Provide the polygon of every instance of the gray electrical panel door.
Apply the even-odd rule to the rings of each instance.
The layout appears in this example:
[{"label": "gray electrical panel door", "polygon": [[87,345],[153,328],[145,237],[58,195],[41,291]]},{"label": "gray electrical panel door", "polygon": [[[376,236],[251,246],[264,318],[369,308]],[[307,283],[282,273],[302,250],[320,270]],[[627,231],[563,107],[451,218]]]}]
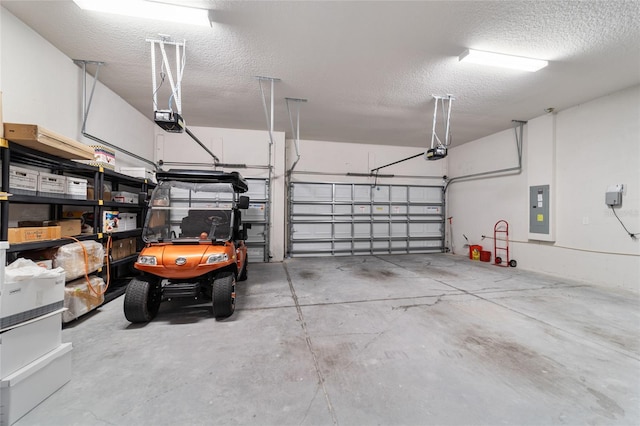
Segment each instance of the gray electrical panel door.
[{"label": "gray electrical panel door", "polygon": [[549,195],[550,185],[541,185],[539,186],[530,186],[530,225],[529,232],[531,233],[544,234],[549,234]]}]

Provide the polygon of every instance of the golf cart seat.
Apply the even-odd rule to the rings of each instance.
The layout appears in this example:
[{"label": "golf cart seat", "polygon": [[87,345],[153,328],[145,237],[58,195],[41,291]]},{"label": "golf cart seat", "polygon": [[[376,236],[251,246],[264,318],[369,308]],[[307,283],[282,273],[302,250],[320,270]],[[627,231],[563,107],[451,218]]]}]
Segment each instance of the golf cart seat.
[{"label": "golf cart seat", "polygon": [[190,210],[187,216],[182,219],[181,226],[181,237],[192,238],[199,238],[203,232],[209,234],[212,228],[212,224],[216,224],[213,236],[209,236],[209,239],[228,239],[230,232],[230,220],[231,212],[220,210]]}]

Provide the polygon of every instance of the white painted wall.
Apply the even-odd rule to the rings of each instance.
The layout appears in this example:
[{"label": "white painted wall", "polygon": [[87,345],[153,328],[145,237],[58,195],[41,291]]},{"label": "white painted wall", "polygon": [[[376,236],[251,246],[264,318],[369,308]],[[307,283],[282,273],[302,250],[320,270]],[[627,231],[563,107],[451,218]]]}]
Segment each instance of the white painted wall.
[{"label": "white painted wall", "polygon": [[[626,187],[622,207],[616,211],[630,232],[640,232],[640,85],[557,113],[554,117],[543,116],[530,122],[525,128],[523,170],[521,174],[453,183],[448,190],[448,215],[454,217],[454,246],[457,254],[463,254],[464,232],[472,243],[480,243],[493,251],[493,241],[480,239],[482,235],[492,235],[495,222],[500,219],[509,220],[512,255],[518,262],[518,267],[610,287],[619,287],[640,291],[640,240],[631,240],[603,201],[608,185],[623,183]],[[450,177],[517,165],[514,131],[507,131],[449,150]],[[528,240],[528,186],[539,179],[551,179],[555,205],[553,209],[555,228],[555,242]],[[543,152],[527,146],[541,140],[544,145],[556,152]],[[548,142],[555,132],[555,145]]]},{"label": "white painted wall", "polygon": [[[96,143],[81,136],[82,118],[82,71],[73,61],[5,9],[0,6],[0,89],[3,93],[3,118],[5,122],[36,124],[89,145]],[[99,82],[95,91],[86,131],[92,135],[146,158],[153,159],[153,128],[155,124]],[[139,161],[125,155],[116,153],[116,165],[139,165]],[[89,75],[87,79],[89,93],[93,78]]]},{"label": "white painted wall", "polygon": [[[0,90],[2,94],[3,117],[4,122],[36,124],[55,132],[89,145],[97,143],[82,137],[82,71],[74,62],[5,9],[0,6]],[[97,83],[87,126],[88,133],[143,157],[153,159],[153,133],[154,123],[134,109],[102,84]],[[9,226],[16,226],[18,220],[39,220],[48,219],[50,209],[45,205],[35,205],[20,209],[12,208],[9,217]],[[128,156],[116,152],[116,166],[137,166],[145,164]],[[94,78],[87,76],[89,90]]]},{"label": "white painted wall", "polygon": [[[300,158],[292,174],[292,180],[299,182],[329,182],[374,183],[374,178],[370,177],[347,176],[347,173],[369,174],[372,169],[427,151],[426,142],[424,148],[390,146],[356,143],[346,143],[306,140],[301,140],[299,144]],[[380,170],[379,175],[396,175],[392,178],[379,177],[378,183],[390,184],[442,185],[442,178],[446,173],[447,162],[442,160],[427,161],[421,156]],[[290,169],[296,158],[294,140],[287,140],[287,170]]]}]

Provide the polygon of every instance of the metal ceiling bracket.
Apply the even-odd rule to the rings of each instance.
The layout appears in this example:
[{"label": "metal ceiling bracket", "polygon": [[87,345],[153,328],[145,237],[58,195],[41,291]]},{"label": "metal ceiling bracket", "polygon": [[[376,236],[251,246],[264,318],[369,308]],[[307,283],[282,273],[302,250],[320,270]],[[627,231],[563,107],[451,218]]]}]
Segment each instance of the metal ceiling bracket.
[{"label": "metal ceiling bracket", "polygon": [[[258,76],[254,77],[258,80],[261,92],[265,116],[267,120],[267,124],[270,140],[271,145],[274,143],[273,138],[274,116],[274,107],[275,93],[274,86],[275,82],[280,82],[282,79],[277,78]],[[267,104],[266,97],[262,84],[263,81],[270,81],[270,109],[267,108]]]},{"label": "metal ceiling bracket", "polygon": [[[431,140],[431,147],[426,152],[424,157],[428,160],[434,160],[446,157],[448,148],[451,142],[450,122],[452,102],[455,98],[452,95],[449,94],[445,95],[432,95],[435,100],[433,118]],[[437,135],[437,114],[439,105],[441,107],[443,116],[444,136],[444,141]]]},{"label": "metal ceiling bracket", "polygon": [[[294,138],[294,144],[297,158],[291,167],[287,172],[289,176],[294,169],[300,159],[299,143],[300,133],[300,111],[301,103],[307,102],[307,99],[294,98],[290,98],[286,97],[285,99],[293,136]],[[294,124],[290,107],[290,102],[295,103],[296,107],[296,124],[294,127]]]},{"label": "metal ceiling bracket", "polygon": [[[273,192],[272,187],[273,174],[272,153],[274,142],[273,134],[274,120],[274,116],[275,82],[282,81],[278,78],[267,77],[261,76],[254,77],[258,80],[261,93],[263,106],[267,123],[269,138],[268,161],[268,197],[267,210],[266,214],[269,216],[271,213],[272,196]],[[266,81],[270,82],[270,112],[267,106],[266,96],[262,86],[262,81]],[[269,260],[271,257],[270,242],[267,238],[266,247],[269,252]],[[269,227],[271,227],[271,220],[270,223]]]},{"label": "metal ceiling bracket", "polygon": [[[158,106],[158,92],[165,78],[164,73],[166,72],[172,92],[168,102],[168,110],[173,111],[172,105],[175,102],[177,114],[182,114],[182,102],[181,97],[182,93],[181,86],[186,60],[186,40],[179,42],[170,41],[168,36],[163,36],[160,40],[152,39],[145,40],[150,43],[151,49],[151,62],[152,74],[153,96],[153,107],[154,111],[161,110]],[[175,46],[175,56],[176,78],[174,79],[173,74],[166,50],[166,46]],[[161,81],[158,86],[156,70],[157,65],[156,56],[156,44],[162,56],[162,64],[160,72]]]},{"label": "metal ceiling bracket", "polygon": [[[98,78],[100,67],[105,64],[105,62],[99,61],[72,59],[74,63],[82,67],[83,74],[82,87],[82,123],[81,134],[89,139],[117,150],[131,157],[143,162],[151,165],[154,169],[157,169],[157,164],[147,159],[90,134],[86,130],[87,121]],[[96,73],[95,71],[91,92],[87,100],[87,65],[96,65]]]}]

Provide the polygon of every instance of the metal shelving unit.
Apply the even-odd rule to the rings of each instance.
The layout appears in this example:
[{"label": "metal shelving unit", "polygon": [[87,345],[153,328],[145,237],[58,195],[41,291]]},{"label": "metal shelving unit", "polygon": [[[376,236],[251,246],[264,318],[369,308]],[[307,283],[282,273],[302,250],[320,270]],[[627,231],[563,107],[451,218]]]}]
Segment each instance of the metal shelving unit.
[{"label": "metal shelving unit", "polygon": [[[81,241],[91,240],[106,241],[109,236],[114,239],[137,237],[141,236],[146,208],[143,204],[121,203],[103,200],[103,183],[110,182],[114,192],[122,187],[133,188],[141,193],[146,193],[156,185],[146,180],[125,175],[114,171],[61,158],[9,142],[0,146],[1,173],[2,181],[0,188],[0,221],[0,240],[6,241],[8,237],[10,207],[20,205],[50,205],[49,219],[63,219],[63,206],[79,206],[93,214],[95,224],[101,225],[102,212],[109,209],[121,209],[138,213],[136,229],[112,233],[94,232],[90,234],[73,235],[73,237]],[[92,181],[94,185],[94,199],[84,200],[33,195],[10,195],[9,182],[9,164],[48,170],[50,173],[85,178]],[[11,244],[7,252],[8,261],[14,260],[23,251],[62,246],[75,241],[71,239],[64,238],[60,239]],[[132,264],[138,255],[132,255],[123,259],[119,259],[110,263],[113,274],[119,266]],[[140,247],[141,242],[136,246]]]}]

